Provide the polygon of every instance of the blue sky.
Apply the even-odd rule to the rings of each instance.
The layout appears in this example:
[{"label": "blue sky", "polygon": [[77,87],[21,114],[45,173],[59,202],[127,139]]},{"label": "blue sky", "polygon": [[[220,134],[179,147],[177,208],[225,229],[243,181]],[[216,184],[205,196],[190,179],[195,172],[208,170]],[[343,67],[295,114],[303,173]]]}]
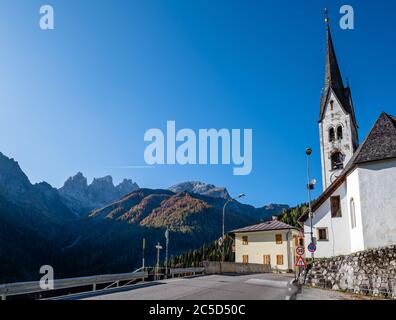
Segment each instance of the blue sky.
[{"label": "blue sky", "polygon": [[[199,180],[227,187],[231,194],[246,193],[245,202],[259,206],[273,202],[295,205],[306,200],[305,147],[313,147],[313,176],[321,181],[318,125],[319,99],[324,80],[325,40],[324,7],[329,7],[334,41],[343,76],[349,76],[362,141],[381,111],[396,114],[394,100],[395,76],[395,2],[386,0],[370,1],[242,1],[124,0],[102,1],[0,0],[0,151],[17,160],[32,182],[46,181],[58,188],[70,176],[81,170],[89,178],[111,174],[118,183],[123,177],[131,178],[143,187],[164,188],[181,181]],[[151,169],[128,169],[120,167],[144,165],[143,153],[147,144],[143,140],[145,130],[158,127],[165,130],[167,120],[175,120],[177,128],[253,129],[253,172],[248,176],[233,176],[231,166],[164,166]],[[355,10],[355,31],[345,31],[339,28],[339,9],[342,4],[351,4]],[[55,9],[55,31],[39,30],[39,7],[50,3]],[[313,196],[319,196],[320,186]]]}]

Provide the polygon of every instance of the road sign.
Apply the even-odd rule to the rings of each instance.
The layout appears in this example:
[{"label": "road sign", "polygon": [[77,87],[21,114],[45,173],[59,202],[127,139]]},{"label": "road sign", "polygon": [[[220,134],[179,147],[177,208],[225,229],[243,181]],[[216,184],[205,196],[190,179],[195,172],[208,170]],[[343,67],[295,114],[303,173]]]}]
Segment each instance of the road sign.
[{"label": "road sign", "polygon": [[296,267],[305,267],[306,265],[304,258],[301,256],[300,255],[297,259],[296,263],[295,264]]},{"label": "road sign", "polygon": [[315,244],[314,243],[310,243],[308,246],[308,251],[312,253],[316,252],[317,249]]},{"label": "road sign", "polygon": [[297,246],[299,247],[296,247],[296,254],[299,256],[303,256],[305,253],[305,248],[301,246]]}]

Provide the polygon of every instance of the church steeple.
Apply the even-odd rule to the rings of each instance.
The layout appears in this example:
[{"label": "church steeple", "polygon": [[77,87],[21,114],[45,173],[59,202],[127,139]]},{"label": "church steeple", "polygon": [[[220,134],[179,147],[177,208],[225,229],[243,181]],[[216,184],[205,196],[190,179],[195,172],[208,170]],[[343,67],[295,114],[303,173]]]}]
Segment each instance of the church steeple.
[{"label": "church steeple", "polygon": [[355,117],[351,94],[349,86],[345,87],[343,81],[336,55],[326,9],[326,55],[325,78],[324,88],[320,103],[320,111],[319,122],[321,151],[323,188],[326,189],[337,177],[352,157],[358,146],[358,129]]},{"label": "church steeple", "polygon": [[333,43],[329,25],[328,22],[326,28],[327,38],[326,59],[325,82],[325,92],[331,88],[337,92],[341,93],[344,89],[343,81],[339,67]]},{"label": "church steeple", "polygon": [[323,90],[323,94],[321,98],[321,104],[319,122],[323,119],[324,114],[326,105],[328,102],[328,100],[332,90],[333,91],[346,113],[350,114],[356,125],[356,121],[354,112],[352,102],[350,98],[350,93],[349,84],[346,88],[344,85],[341,73],[338,63],[335,51],[331,33],[330,29],[328,13],[327,9],[325,9],[326,35],[326,55],[325,78],[325,85]]}]

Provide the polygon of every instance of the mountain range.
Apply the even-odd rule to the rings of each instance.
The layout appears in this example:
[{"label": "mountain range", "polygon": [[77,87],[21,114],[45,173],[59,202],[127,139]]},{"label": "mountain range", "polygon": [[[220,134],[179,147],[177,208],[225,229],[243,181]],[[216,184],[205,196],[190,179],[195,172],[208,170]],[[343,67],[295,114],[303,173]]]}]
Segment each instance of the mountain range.
[{"label": "mountain range", "polygon": [[[59,190],[44,182],[36,184],[31,183],[16,161],[0,153],[0,256],[2,260],[0,267],[0,283],[33,280],[39,279],[38,269],[43,265],[48,264],[53,265],[56,278],[130,271],[140,266],[142,237],[147,241],[146,260],[148,264],[153,264],[155,259],[155,243],[164,241],[164,229],[169,228],[171,237],[169,254],[178,254],[201,246],[218,238],[221,233],[222,206],[230,197],[227,189],[200,182],[184,182],[164,190],[141,188],[135,183],[127,179],[115,186],[110,176],[94,179],[90,185],[81,172],[69,178]],[[259,208],[233,201],[227,206],[226,229],[229,230],[255,223],[279,213],[289,206],[281,205],[270,205]]]},{"label": "mountain range", "polygon": [[60,195],[65,203],[76,215],[80,216],[94,209],[104,206],[129,193],[140,188],[136,183],[129,179],[124,179],[121,183],[114,187],[112,176],[106,176],[102,178],[94,178],[92,183],[88,185],[86,177],[80,172],[74,176],[67,179],[63,186],[59,190]]}]

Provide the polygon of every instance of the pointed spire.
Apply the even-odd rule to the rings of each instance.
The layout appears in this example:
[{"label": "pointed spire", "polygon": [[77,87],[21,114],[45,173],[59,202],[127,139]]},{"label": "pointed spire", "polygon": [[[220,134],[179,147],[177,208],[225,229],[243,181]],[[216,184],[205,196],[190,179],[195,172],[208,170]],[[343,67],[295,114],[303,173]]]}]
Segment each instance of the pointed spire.
[{"label": "pointed spire", "polygon": [[320,121],[322,120],[329,95],[331,89],[335,94],[342,105],[345,111],[350,114],[354,117],[353,107],[350,105],[349,100],[346,96],[346,89],[345,89],[341,73],[339,67],[336,55],[332,38],[329,24],[330,20],[328,16],[328,11],[329,10],[325,9],[326,35],[326,57],[325,80],[324,93],[321,99]]},{"label": "pointed spire", "polygon": [[342,91],[344,88],[343,82],[336,55],[333,43],[329,24],[329,20],[326,15],[327,50],[326,48],[326,60],[325,83],[325,89],[328,89],[330,87],[337,91]]}]

